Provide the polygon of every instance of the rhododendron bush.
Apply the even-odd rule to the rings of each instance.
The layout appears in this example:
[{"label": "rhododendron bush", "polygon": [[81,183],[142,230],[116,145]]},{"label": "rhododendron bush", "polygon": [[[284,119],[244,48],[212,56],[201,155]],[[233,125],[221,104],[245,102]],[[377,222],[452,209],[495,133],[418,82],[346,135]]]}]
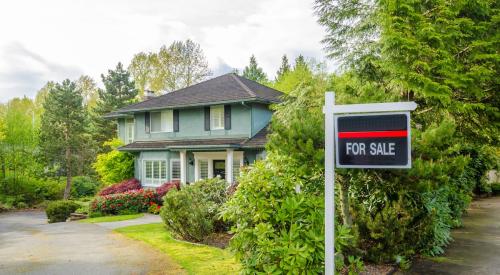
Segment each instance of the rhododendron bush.
[{"label": "rhododendron bush", "polygon": [[134,178],[132,178],[123,181],[119,183],[117,183],[105,188],[99,192],[99,195],[103,196],[104,195],[123,193],[127,191],[133,190],[137,190],[142,189],[142,187],[140,181]]}]

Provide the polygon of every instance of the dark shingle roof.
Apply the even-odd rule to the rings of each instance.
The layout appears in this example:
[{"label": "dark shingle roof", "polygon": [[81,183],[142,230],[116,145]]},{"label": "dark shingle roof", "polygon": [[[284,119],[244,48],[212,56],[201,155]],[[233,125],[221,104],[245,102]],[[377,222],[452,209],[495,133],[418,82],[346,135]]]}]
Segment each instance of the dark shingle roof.
[{"label": "dark shingle roof", "polygon": [[156,109],[195,106],[206,105],[216,103],[244,101],[259,101],[267,103],[276,103],[280,102],[280,98],[283,94],[278,91],[258,83],[232,73],[230,73],[175,91],[147,100],[124,107],[116,111],[120,113],[126,112]]},{"label": "dark shingle roof", "polygon": [[265,127],[251,138],[233,138],[211,139],[191,139],[179,140],[157,141],[137,141],[126,145],[119,148],[119,150],[126,151],[158,150],[175,149],[181,149],[204,148],[211,147],[234,148],[252,148],[261,149],[265,147],[267,140],[268,127]]}]

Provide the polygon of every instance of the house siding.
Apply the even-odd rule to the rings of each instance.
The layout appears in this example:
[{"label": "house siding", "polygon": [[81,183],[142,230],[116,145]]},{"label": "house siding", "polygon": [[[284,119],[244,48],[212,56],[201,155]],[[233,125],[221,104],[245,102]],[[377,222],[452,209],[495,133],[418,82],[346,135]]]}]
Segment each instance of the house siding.
[{"label": "house siding", "polygon": [[252,104],[251,109],[251,116],[252,114],[251,120],[252,128],[251,132],[251,136],[253,136],[257,133],[263,128],[268,125],[268,124],[271,119],[273,112],[270,110],[268,105],[262,104]]}]

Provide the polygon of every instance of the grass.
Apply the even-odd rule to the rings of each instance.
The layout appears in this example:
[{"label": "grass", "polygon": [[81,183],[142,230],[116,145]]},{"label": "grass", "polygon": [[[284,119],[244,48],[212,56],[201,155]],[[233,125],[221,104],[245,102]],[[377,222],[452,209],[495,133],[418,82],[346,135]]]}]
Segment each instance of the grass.
[{"label": "grass", "polygon": [[141,213],[139,214],[121,215],[111,216],[107,216],[92,218],[82,220],[79,222],[86,223],[92,223],[111,222],[121,221],[139,218],[145,215]]},{"label": "grass", "polygon": [[163,224],[160,223],[156,224],[151,224],[132,226],[115,229],[115,231],[133,239],[143,241],[166,254],[173,260],[183,267],[189,274],[237,274],[241,267],[234,257],[229,251],[210,246],[175,240],[169,232],[165,228]]}]

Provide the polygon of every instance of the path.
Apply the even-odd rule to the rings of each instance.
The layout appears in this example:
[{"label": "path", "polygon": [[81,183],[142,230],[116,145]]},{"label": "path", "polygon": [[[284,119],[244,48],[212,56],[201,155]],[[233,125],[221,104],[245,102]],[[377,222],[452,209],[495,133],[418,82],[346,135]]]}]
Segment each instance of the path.
[{"label": "path", "polygon": [[478,200],[473,202],[464,219],[464,227],[452,230],[452,236],[454,240],[449,246],[443,256],[438,258],[439,262],[428,260],[421,260],[415,262],[408,274],[500,274],[500,197],[495,197]]},{"label": "path", "polygon": [[[180,274],[184,273],[178,265],[171,261],[168,257],[144,244],[130,240],[101,225],[72,222],[47,224],[45,214],[38,211],[6,213],[0,215],[0,274]],[[142,221],[152,218],[148,216]]]}]

